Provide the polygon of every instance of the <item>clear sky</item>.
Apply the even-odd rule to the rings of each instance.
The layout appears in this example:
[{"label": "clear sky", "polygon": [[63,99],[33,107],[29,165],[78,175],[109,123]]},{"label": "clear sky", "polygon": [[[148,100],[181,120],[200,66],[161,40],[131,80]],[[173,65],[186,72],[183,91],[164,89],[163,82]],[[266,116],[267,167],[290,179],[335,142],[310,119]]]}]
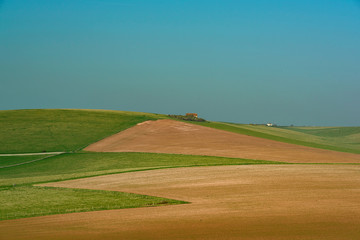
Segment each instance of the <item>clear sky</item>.
[{"label": "clear sky", "polygon": [[271,122],[283,125],[306,125],[341,126],[360,125],[360,0],[142,0],[0,0],[0,109],[49,108],[80,108],[126,110],[170,114],[182,114],[195,111],[199,116],[210,120],[246,123],[260,123]]}]

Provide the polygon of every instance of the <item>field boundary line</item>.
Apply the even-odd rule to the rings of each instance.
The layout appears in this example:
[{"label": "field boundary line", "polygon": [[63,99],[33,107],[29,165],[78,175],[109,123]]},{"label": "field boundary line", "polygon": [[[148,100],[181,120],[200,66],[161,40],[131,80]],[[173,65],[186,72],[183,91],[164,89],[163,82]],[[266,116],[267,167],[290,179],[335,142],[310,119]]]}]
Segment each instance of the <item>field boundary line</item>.
[{"label": "field boundary line", "polygon": [[[160,119],[149,119],[144,121],[143,121],[136,124],[132,126],[126,128],[122,130],[116,131],[116,132],[104,137],[102,137],[96,140],[95,141],[78,148],[75,150],[73,151],[75,152],[84,151],[86,150],[82,150],[89,146],[100,141],[117,134],[131,128],[136,126],[138,124],[148,121],[155,121]],[[93,152],[91,151],[86,151],[89,152]]]},{"label": "field boundary line", "polygon": [[[39,161],[55,156],[63,154],[65,154],[65,152],[59,152],[61,153],[53,154],[46,154],[49,156],[42,157],[42,158],[29,161],[16,164],[4,166],[1,166],[0,169],[13,167],[22,165],[31,163]],[[12,156],[14,156],[13,154]]]},{"label": "field boundary line", "polygon": [[0,158],[2,156],[24,156],[39,155],[48,155],[61,154],[66,152],[42,152],[40,153],[22,153],[6,154],[0,154]]}]

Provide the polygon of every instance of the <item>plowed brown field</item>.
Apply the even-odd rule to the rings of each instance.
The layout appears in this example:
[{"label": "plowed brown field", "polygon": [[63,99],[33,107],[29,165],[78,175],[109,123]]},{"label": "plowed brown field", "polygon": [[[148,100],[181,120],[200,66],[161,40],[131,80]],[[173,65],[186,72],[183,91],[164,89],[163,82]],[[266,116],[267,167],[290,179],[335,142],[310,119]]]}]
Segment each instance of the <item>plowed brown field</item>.
[{"label": "plowed brown field", "polygon": [[93,144],[84,149],[87,151],[104,152],[143,152],[166,153],[218,156],[240,158],[268,160],[298,163],[360,163],[360,154],[345,153],[314,148],[307,147],[285,143],[244,135],[229,132],[172,120],[159,120],[155,121],[148,121],[109,137]]},{"label": "plowed brown field", "polygon": [[51,186],[114,190],[153,195],[190,201],[190,204],[149,208],[143,208],[68,214],[6,221],[0,222],[0,239],[75,239],[196,239],[287,240],[349,240],[360,239],[360,166],[356,165],[253,165],[249,166],[233,166],[186,168],[157,170],[119,174],[47,184]]}]

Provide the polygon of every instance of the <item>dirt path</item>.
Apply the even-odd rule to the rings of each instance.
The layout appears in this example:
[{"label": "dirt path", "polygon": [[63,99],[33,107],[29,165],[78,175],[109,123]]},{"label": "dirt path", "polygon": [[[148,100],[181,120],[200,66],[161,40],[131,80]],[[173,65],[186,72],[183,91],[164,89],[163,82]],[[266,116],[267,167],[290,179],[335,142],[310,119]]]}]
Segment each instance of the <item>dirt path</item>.
[{"label": "dirt path", "polygon": [[144,152],[167,153],[219,156],[241,158],[280,161],[299,163],[360,163],[360,154],[345,153],[302,146],[290,144],[239,134],[181,122],[172,120],[159,120],[155,121],[148,121],[92,144],[83,150],[87,151],[104,152]]},{"label": "dirt path", "polygon": [[51,186],[114,190],[159,196],[190,201],[193,204],[170,206],[68,214],[6,221],[0,221],[0,239],[10,240],[15,239],[130,239],[200,239],[283,240],[287,239],[298,240],[347,240],[360,239],[360,166],[346,165],[258,165],[254,166],[231,166],[167,169],[119,174],[47,184]]}]

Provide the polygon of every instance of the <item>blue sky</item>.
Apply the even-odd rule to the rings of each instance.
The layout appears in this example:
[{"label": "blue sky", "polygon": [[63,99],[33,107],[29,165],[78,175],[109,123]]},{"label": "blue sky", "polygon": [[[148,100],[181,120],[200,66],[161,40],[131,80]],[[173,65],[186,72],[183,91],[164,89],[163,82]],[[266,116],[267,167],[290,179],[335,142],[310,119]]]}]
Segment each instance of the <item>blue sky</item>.
[{"label": "blue sky", "polygon": [[129,1],[113,0],[0,0],[0,109],[49,108],[83,108],[108,109],[175,114],[194,112],[209,120],[249,123],[273,122],[279,124],[338,126],[360,125],[360,0],[304,0],[300,1],[278,0],[216,0]]}]

